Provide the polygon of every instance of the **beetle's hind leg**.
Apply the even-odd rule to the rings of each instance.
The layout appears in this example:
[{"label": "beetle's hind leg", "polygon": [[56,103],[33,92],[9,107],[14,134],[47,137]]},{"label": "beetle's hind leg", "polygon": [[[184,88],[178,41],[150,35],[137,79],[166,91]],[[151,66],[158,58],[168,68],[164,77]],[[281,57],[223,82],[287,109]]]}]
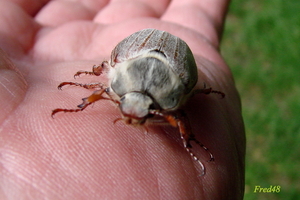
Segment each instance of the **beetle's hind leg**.
[{"label": "beetle's hind leg", "polygon": [[[206,146],[205,146],[196,139],[194,134],[192,133],[189,121],[187,117],[183,111],[181,111],[178,116],[173,117],[172,121],[173,120],[175,120],[179,129],[181,136],[182,142],[183,140],[184,147],[186,150],[190,155],[195,162],[199,164],[195,166],[198,171],[200,172],[199,176],[203,176],[205,173],[205,167],[201,161],[199,159],[194,153],[192,149],[194,147],[191,145],[191,141],[193,141],[205,150],[209,154],[210,158],[208,161],[209,162],[214,160],[214,156],[213,155]],[[200,166],[200,170],[199,168]]]},{"label": "beetle's hind leg", "polygon": [[92,71],[85,71],[81,70],[77,72],[74,76],[74,78],[75,78],[81,75],[82,74],[91,75],[100,76],[104,71],[108,71],[109,67],[109,63],[107,61],[103,61],[101,65],[94,65],[92,69]]},{"label": "beetle's hind leg", "polygon": [[209,153],[210,159],[208,162],[215,160],[213,155],[206,146],[205,146],[196,139],[194,134],[192,133],[189,121],[185,113],[181,110],[177,112],[173,113],[164,113],[159,111],[151,110],[150,111],[151,114],[158,115],[164,117],[172,126],[180,128],[179,129],[179,130],[184,147],[194,161],[198,163],[201,169],[201,173],[200,176],[204,175],[205,173],[205,168],[203,164],[195,154],[193,153],[192,148],[193,148],[190,142],[193,141]]},{"label": "beetle's hind leg", "polygon": [[214,160],[214,158],[212,154],[209,150],[209,149],[196,139],[194,134],[192,132],[189,121],[185,113],[181,110],[176,114],[178,115],[171,115],[171,119],[168,119],[168,121],[174,121],[176,123],[182,138],[184,146],[186,149],[194,159],[195,160],[197,161],[198,159],[191,150],[192,146],[190,142],[193,141],[206,151],[209,153],[210,158],[209,162]]},{"label": "beetle's hind leg", "polygon": [[211,158],[207,161],[209,162],[214,161],[214,157],[213,155],[205,145],[204,145],[195,138],[194,134],[190,134],[189,137],[187,144],[187,146],[191,148],[192,147],[190,143],[192,141],[193,141],[201,147],[206,151],[207,151],[210,157]]},{"label": "beetle's hind leg", "polygon": [[207,88],[205,82],[204,85],[203,89],[198,89],[193,91],[193,95],[201,93],[207,94],[214,93],[221,95],[222,98],[226,97],[225,96],[225,94],[223,92],[215,90],[214,91],[211,87]]},{"label": "beetle's hind leg", "polygon": [[[80,105],[76,106],[79,108],[75,109],[66,109],[58,108],[53,110],[51,116],[53,117],[56,113],[61,112],[75,112],[82,111],[87,107],[93,103],[97,101],[102,99],[106,100],[110,100],[116,103],[120,103],[119,102],[111,98],[110,93],[109,95],[109,90],[108,88],[104,88],[104,89],[97,90],[93,92],[93,94],[87,97],[82,99],[83,101]],[[104,97],[103,95],[105,92],[108,96],[109,97]]]}]

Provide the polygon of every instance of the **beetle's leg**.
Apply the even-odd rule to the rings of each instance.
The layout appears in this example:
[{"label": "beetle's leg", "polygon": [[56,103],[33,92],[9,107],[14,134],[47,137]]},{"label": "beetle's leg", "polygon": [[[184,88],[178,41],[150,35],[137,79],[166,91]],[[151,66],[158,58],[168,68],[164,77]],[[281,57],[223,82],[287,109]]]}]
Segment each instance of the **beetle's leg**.
[{"label": "beetle's leg", "polygon": [[102,89],[104,88],[104,84],[102,83],[94,83],[84,84],[73,82],[63,82],[58,85],[58,89],[62,90],[61,89],[62,87],[66,85],[72,85],[82,87],[86,89],[92,89],[97,88]]},{"label": "beetle's leg", "polygon": [[52,117],[58,112],[74,112],[83,111],[86,107],[95,102],[102,99],[109,100],[110,100],[116,103],[120,103],[119,102],[111,98],[108,94],[109,98],[103,96],[104,93],[107,93],[107,88],[99,90],[98,90],[97,90],[91,95],[88,97],[82,99],[83,101],[83,103],[77,106],[79,108],[75,109],[66,109],[58,108],[53,110],[51,115]]},{"label": "beetle's leg", "polygon": [[202,89],[198,89],[193,91],[193,95],[201,93],[208,94],[213,93],[220,94],[222,97],[223,99],[225,96],[225,94],[223,92],[215,90],[212,90],[211,86],[210,88],[206,88],[206,84],[204,82],[204,88]]},{"label": "beetle's leg", "polygon": [[191,155],[192,157],[196,157],[198,159],[191,151],[192,145],[191,146],[190,142],[193,141],[209,153],[210,157],[210,160],[208,161],[213,161],[214,159],[213,155],[212,154],[206,146],[205,146],[196,139],[194,134],[192,133],[189,121],[185,113],[181,110],[175,114],[166,115],[165,117],[168,122],[175,127],[178,127],[183,141],[184,146]]},{"label": "beetle's leg", "polygon": [[97,66],[98,65],[94,65],[92,71],[82,71],[82,70],[77,72],[74,76],[75,79],[76,77],[82,75],[80,74],[85,74],[99,76],[104,72],[102,71],[108,70],[109,66],[108,62],[107,61],[103,61],[102,64]]},{"label": "beetle's leg", "polygon": [[213,161],[214,159],[213,155],[212,154],[206,146],[205,146],[196,139],[194,134],[192,133],[190,125],[187,117],[183,111],[181,111],[174,113],[165,113],[153,110],[150,110],[150,114],[158,115],[164,117],[172,126],[180,128],[179,129],[179,130],[184,146],[186,150],[190,155],[193,159],[194,161],[198,162],[203,170],[205,169],[202,163],[197,156],[193,153],[192,148],[192,144],[191,146],[190,141],[193,141],[209,153],[210,157],[209,161]]}]

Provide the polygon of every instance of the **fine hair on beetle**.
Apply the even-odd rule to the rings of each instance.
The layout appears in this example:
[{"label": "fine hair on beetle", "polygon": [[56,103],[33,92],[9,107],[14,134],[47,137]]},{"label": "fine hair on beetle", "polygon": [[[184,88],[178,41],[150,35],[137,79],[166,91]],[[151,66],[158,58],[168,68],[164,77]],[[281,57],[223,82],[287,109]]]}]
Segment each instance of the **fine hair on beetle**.
[{"label": "fine hair on beetle", "polygon": [[57,108],[52,111],[52,117],[59,112],[75,112],[82,111],[87,107],[93,103],[100,100],[107,100],[111,101],[117,105],[121,114],[121,118],[117,118],[114,122],[122,120],[127,124],[134,125],[142,125],[148,122],[157,123],[165,122],[174,127],[178,128],[184,147],[193,160],[199,165],[195,167],[200,169],[200,176],[205,175],[205,168],[203,164],[193,152],[191,142],[193,142],[204,149],[209,155],[209,161],[213,161],[214,157],[207,147],[197,140],[191,130],[189,121],[184,111],[180,109],[187,99],[196,94],[206,94],[215,93],[225,97],[224,93],[205,86],[201,89],[194,89],[198,79],[197,67],[191,50],[185,42],[179,38],[167,32],[155,29],[145,29],[134,33],[123,40],[112,50],[110,61],[103,61],[101,65],[93,66],[92,71],[79,71],[73,76],[76,77],[85,74],[89,75],[100,76],[104,72],[108,72],[109,84],[99,83],[101,82],[85,84],[74,82],[63,82],[58,85],[59,90],[66,85],[70,85],[82,87],[86,89],[93,89],[94,91],[90,96],[83,98],[83,102],[74,109]]}]

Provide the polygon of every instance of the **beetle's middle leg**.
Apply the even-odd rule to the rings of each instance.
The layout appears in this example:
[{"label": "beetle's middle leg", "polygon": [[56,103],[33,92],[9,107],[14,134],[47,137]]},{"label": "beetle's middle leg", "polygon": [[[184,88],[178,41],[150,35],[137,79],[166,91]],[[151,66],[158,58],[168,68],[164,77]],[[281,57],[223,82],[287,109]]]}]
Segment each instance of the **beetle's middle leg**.
[{"label": "beetle's middle leg", "polygon": [[[78,71],[74,76],[74,78],[81,75],[82,74],[87,74],[91,75],[100,76],[104,71],[108,71],[109,67],[109,63],[107,61],[103,61],[101,65],[94,65],[92,71]],[[102,89],[106,86],[105,85],[101,83],[95,83],[83,84],[75,82],[63,82],[59,84],[58,89],[60,89],[64,86],[67,85],[71,85],[78,86],[82,87],[86,89],[96,89],[94,88]]]}]

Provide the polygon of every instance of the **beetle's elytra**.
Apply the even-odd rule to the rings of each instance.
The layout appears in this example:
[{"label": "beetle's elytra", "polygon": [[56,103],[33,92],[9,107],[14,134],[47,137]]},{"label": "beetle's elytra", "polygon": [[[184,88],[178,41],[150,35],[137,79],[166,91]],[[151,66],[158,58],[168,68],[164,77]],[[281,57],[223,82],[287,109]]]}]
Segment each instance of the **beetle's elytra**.
[{"label": "beetle's elytra", "polygon": [[92,71],[78,71],[75,76],[86,74],[100,76],[104,71],[108,72],[110,81],[108,85],[100,83],[83,84],[72,82],[62,82],[58,87],[60,90],[63,85],[73,85],[95,90],[89,97],[83,98],[83,103],[79,105],[77,109],[63,109],[59,108],[52,111],[52,116],[59,112],[76,112],[81,111],[91,104],[99,100],[104,99],[112,101],[119,107],[122,117],[126,124],[138,125],[142,125],[154,119],[161,122],[167,122],[173,126],[178,128],[185,148],[194,160],[198,162],[201,166],[204,174],[204,166],[192,151],[192,146],[190,142],[193,141],[209,152],[210,156],[210,161],[214,160],[213,156],[204,145],[199,142],[191,131],[190,125],[185,114],[180,108],[191,95],[197,93],[202,93],[206,94],[215,93],[225,96],[222,92],[213,90],[210,88],[192,90],[197,82],[197,67],[192,52],[186,43],[179,38],[167,32],[154,29],[144,29],[133,34],[121,41],[112,52],[110,61],[104,61],[100,66],[94,66]]}]

